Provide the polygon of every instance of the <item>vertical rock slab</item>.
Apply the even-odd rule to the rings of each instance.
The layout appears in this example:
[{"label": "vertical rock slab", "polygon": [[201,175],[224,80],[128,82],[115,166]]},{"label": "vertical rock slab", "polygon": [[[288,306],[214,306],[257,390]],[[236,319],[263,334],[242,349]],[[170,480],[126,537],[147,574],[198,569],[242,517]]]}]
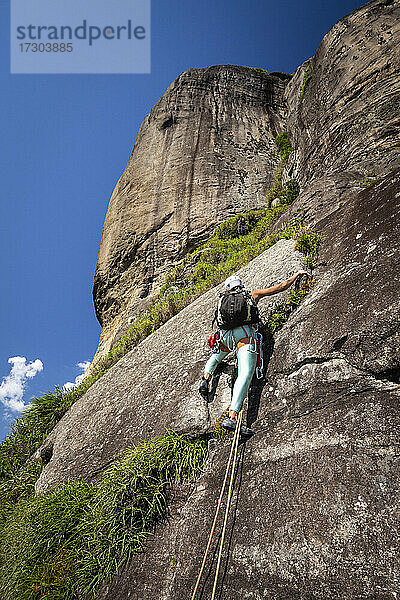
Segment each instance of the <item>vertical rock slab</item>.
[{"label": "vertical rock slab", "polygon": [[303,193],[298,201],[313,219],[321,218],[339,205],[343,194],[389,172],[399,164],[400,106],[400,2],[393,0],[375,0],[366,4],[340,20],[324,37],[314,56],[299,67],[287,86],[285,97],[288,107],[288,116],[286,125],[294,150],[289,160],[286,176],[298,178]]},{"label": "vertical rock slab", "polygon": [[269,379],[276,387],[277,396],[289,407],[297,413],[320,405],[326,395],[323,390],[323,383],[336,381],[339,389],[347,385],[355,389],[374,387],[397,387],[400,383],[400,298],[399,294],[400,242],[400,169],[396,169],[378,183],[351,197],[339,208],[328,217],[318,222],[318,230],[323,239],[320,255],[321,265],[315,270],[316,284],[310,295],[276,338],[274,355],[269,365]]},{"label": "vertical rock slab", "polygon": [[[303,417],[282,420],[274,427],[259,424],[256,435],[241,448],[235,490],[229,517],[218,587],[218,597],[236,600],[247,598],[255,600],[389,600],[396,597],[400,588],[398,557],[399,549],[399,446],[395,428],[399,426],[399,392],[378,392],[361,395],[351,394],[350,390],[337,403]],[[164,580],[159,580],[160,591],[154,600],[182,600],[189,597],[199,570],[227,460],[229,447],[224,446],[212,458],[212,465],[201,479],[178,520],[173,554],[177,560],[175,577],[165,590]],[[200,598],[210,598],[214,576],[218,537],[223,524],[220,520],[202,583]],[[114,588],[114,593],[100,598],[120,600],[125,597]],[[139,566],[133,565],[133,571],[138,572]]]},{"label": "vertical rock slab", "polygon": [[218,223],[241,211],[265,206],[265,194],[271,182],[279,158],[274,138],[280,130],[283,113],[283,94],[285,85],[282,75],[273,76],[260,69],[228,65],[187,70],[172,83],[142,123],[130,160],[113,193],[105,220],[96,268],[93,292],[96,314],[103,328],[97,358],[105,353],[127,328],[130,318],[147,305],[151,293],[159,287],[161,279],[186,252],[208,237]]}]

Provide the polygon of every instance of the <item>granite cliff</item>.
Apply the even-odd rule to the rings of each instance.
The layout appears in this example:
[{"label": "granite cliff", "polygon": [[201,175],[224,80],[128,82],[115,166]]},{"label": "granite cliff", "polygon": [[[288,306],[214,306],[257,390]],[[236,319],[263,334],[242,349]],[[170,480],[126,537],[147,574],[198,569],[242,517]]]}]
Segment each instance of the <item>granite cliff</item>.
[{"label": "granite cliff", "polygon": [[127,329],[133,317],[141,310],[147,307],[168,271],[190,250],[209,237],[219,223],[238,212],[265,206],[265,195],[280,159],[273,139],[282,128],[284,109],[284,82],[281,75],[274,76],[260,70],[236,66],[216,66],[203,69],[190,69],[172,83],[142,124],[129,162],[112,195],[105,221],[96,268],[93,294],[96,313],[103,328],[97,358],[103,356]]},{"label": "granite cliff", "polygon": [[303,192],[297,205],[307,210],[310,220],[316,215],[320,218],[336,208],[343,194],[353,186],[386,173],[397,163],[399,110],[398,77],[399,53],[397,41],[399,33],[398,2],[371,2],[338,22],[323,39],[314,57],[299,67],[292,77],[251,68],[234,66],[216,66],[186,71],[175,80],[142,123],[130,160],[112,196],[105,221],[96,269],[93,293],[96,313],[103,328],[96,360],[102,357],[123,335],[138,312],[148,306],[166,274],[185,254],[211,234],[218,223],[239,212],[264,206],[266,192],[271,185],[280,158],[273,138],[282,130],[287,130],[294,149],[283,175],[284,180],[296,178]]},{"label": "granite cliff", "polygon": [[[276,232],[299,211],[322,239],[313,272],[314,284],[302,302],[266,347],[265,380],[253,381],[245,418],[257,433],[242,446],[217,598],[229,600],[394,600],[400,597],[399,530],[399,477],[400,323],[399,266],[400,236],[399,1],[373,0],[339,21],[325,36],[315,54],[291,76],[231,65],[188,70],[174,81],[142,124],[130,161],[110,200],[93,285],[96,310],[103,329],[97,360],[125,333],[132,319],[152,302],[169,270],[215,231],[216,226],[235,214],[264,207],[266,191],[272,186],[281,160],[274,139],[285,130],[293,147],[283,170],[282,181],[297,180],[301,192],[272,228]],[[219,284],[195,299],[117,362],[80,397],[56,425],[35,456],[46,464],[35,485],[38,496],[72,480],[97,479],[122,451],[170,428],[191,439],[206,439],[216,420],[229,403],[231,364],[219,373],[210,403],[196,392],[208,351],[202,340],[208,335]],[[199,570],[229,451],[230,439],[209,439],[205,469],[193,484],[174,488],[170,496],[169,517],[156,525],[143,553],[135,555],[119,574],[99,587],[96,600],[182,600],[190,597]],[[249,288],[274,284],[307,264],[293,239],[281,239],[241,268],[240,273]],[[210,598],[215,557],[215,544],[200,591],[199,598]],[[263,317],[268,317],[273,301],[261,301]]]}]

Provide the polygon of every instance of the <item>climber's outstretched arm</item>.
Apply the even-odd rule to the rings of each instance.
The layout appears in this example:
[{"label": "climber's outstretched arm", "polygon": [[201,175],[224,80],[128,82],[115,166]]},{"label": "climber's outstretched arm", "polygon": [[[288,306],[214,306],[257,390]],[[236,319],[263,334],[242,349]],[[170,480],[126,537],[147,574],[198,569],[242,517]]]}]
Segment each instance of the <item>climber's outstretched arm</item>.
[{"label": "climber's outstretched arm", "polygon": [[261,298],[279,293],[289,288],[299,276],[304,275],[308,275],[307,271],[300,271],[295,274],[289,279],[269,288],[263,289],[259,289],[253,290],[251,294],[254,299],[257,304]]}]

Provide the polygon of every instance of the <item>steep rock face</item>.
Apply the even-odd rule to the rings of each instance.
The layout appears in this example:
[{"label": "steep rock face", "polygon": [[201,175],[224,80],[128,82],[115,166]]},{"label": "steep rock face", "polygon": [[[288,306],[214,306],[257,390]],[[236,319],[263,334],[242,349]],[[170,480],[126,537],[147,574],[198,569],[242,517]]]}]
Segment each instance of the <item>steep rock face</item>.
[{"label": "steep rock face", "polygon": [[[321,233],[324,241],[321,247],[317,281],[313,293],[302,306],[301,314],[294,315],[280,336],[275,347],[276,352],[269,366],[271,376],[277,378],[281,375],[285,377],[296,369],[304,371],[304,365],[313,365],[338,358],[347,362],[349,367],[376,378],[399,382],[400,349],[399,250],[400,221],[397,213],[399,205],[399,177],[400,169],[396,169],[377,184],[355,195],[351,194],[349,200],[328,217],[318,222],[317,228]],[[294,385],[291,393],[298,394],[298,385]]]},{"label": "steep rock face", "polygon": [[[288,113],[285,125],[296,149],[283,176],[296,176],[302,184],[301,194],[284,220],[301,207],[323,238],[312,290],[276,337],[265,383],[253,382],[246,417],[257,433],[242,447],[217,597],[232,600],[390,600],[400,596],[399,539],[399,407],[400,393],[399,314],[400,188],[398,162],[398,125],[395,107],[398,78],[398,59],[395,39],[400,2],[375,0],[340,21],[324,39],[314,58],[296,72],[286,91]],[[229,368],[221,373],[211,404],[205,403],[197,394],[197,383],[208,353],[201,341],[209,331],[217,289],[212,290],[194,302],[123,358],[71,408],[38,452],[51,458],[36,486],[39,493],[71,478],[96,477],[120,451],[147,436],[161,433],[165,424],[194,437],[203,434],[230,401]],[[186,488],[172,501],[170,520],[158,526],[145,554],[135,557],[122,573],[98,592],[97,600],[181,600],[189,598],[199,570],[229,451],[229,441],[213,442],[204,473],[192,488]],[[241,270],[249,287],[273,284],[304,265],[290,242],[282,241]],[[200,598],[210,598],[215,559],[208,562]],[[373,173],[381,179],[363,191],[353,185]],[[115,323],[125,314],[122,301],[121,312],[110,316],[108,339],[117,334]],[[300,103],[299,96],[307,64],[312,64],[312,76]],[[104,282],[104,313],[116,303]],[[105,267],[101,276],[112,291],[112,273],[118,262],[111,268]],[[124,281],[121,268],[121,289],[128,294],[133,277]],[[123,206],[119,206],[120,232],[126,226]],[[220,523],[209,557],[215,556]],[[113,284],[118,294],[118,277]],[[164,131],[174,127],[172,120]]]},{"label": "steep rock face", "polygon": [[[397,441],[391,433],[399,423],[398,404],[399,394],[374,391],[361,398],[355,394],[344,396],[338,403],[300,419],[284,419],[274,427],[260,427],[256,436],[239,451],[239,466],[218,587],[218,597],[234,600],[249,598],[253,600],[338,600],[389,600],[398,593],[399,585],[397,532],[399,528],[396,499],[399,489],[397,474],[399,462]],[[171,521],[157,529],[156,540],[150,540],[148,552],[134,560],[118,579],[103,588],[97,598],[102,600],[143,599],[183,600],[189,598],[198,574],[229,452],[229,446],[219,444],[210,458],[206,470],[184,505],[174,504]],[[211,553],[200,589],[199,599],[211,598],[218,536],[223,523],[219,522]]]},{"label": "steep rock face", "polygon": [[[399,329],[398,265],[400,217],[400,171],[386,176],[379,184],[353,196],[329,218],[317,224],[326,241],[320,258],[325,258],[316,271],[316,286],[277,336],[263,389],[255,387],[250,395],[247,417],[257,434],[242,446],[217,596],[231,600],[246,598],[254,600],[390,600],[400,593],[399,540],[399,496],[400,440],[399,436],[400,366],[399,346],[395,342]],[[177,498],[171,508],[171,520],[158,527],[145,555],[133,560],[119,577],[99,591],[98,600],[153,599],[180,600],[190,597],[200,567],[229,452],[229,442],[214,443],[205,471],[185,499]],[[210,598],[221,519],[216,532],[199,597]]]},{"label": "steep rock face", "polygon": [[281,129],[284,83],[281,76],[274,76],[260,70],[236,66],[218,66],[186,71],[172,83],[142,124],[129,162],[113,193],[106,216],[96,269],[93,293],[96,313],[103,327],[97,359],[109,350],[112,343],[126,331],[131,318],[148,305],[152,293],[169,270],[190,249],[208,237],[219,222],[241,211],[265,206],[265,195],[279,160],[274,138]]},{"label": "steep rock face", "polygon": [[327,33],[314,56],[299,67],[287,86],[285,97],[288,112],[285,126],[289,134],[294,150],[289,160],[286,177],[297,177],[304,195],[298,200],[310,219],[321,219],[339,206],[343,196],[356,185],[387,173],[399,163],[400,101],[400,2],[392,0],[376,0],[368,3],[341,20]]},{"label": "steep rock face", "polygon": [[[141,343],[116,364],[77,401],[54,429],[39,452],[40,457],[51,457],[36,485],[36,492],[43,492],[70,479],[93,477],[105,469],[108,464],[118,456],[121,451],[146,438],[163,433],[166,427],[172,427],[175,431],[193,436],[204,434],[227,407],[230,401],[229,373],[222,373],[220,384],[210,405],[198,394],[198,385],[209,351],[205,341],[209,334],[220,286],[204,294]],[[281,240],[238,272],[251,289],[273,285],[306,266],[304,256],[294,250],[294,240]],[[262,300],[262,313],[266,314],[276,298]],[[279,296],[280,301],[286,296],[286,292]]]},{"label": "steep rock face", "polygon": [[387,173],[399,163],[399,51],[400,7],[398,0],[374,0],[341,20],[327,33],[314,56],[299,67],[290,80],[278,73],[269,75],[260,70],[234,66],[217,66],[186,71],[173,82],[142,124],[130,161],[112,196],[106,218],[99,253],[93,290],[96,313],[103,328],[96,359],[100,359],[124,333],[137,313],[148,306],[166,273],[184,254],[210,235],[217,223],[243,210],[264,206],[264,195],[271,183],[278,156],[273,137],[281,131],[287,129],[294,149],[284,173],[284,180],[297,177],[303,192],[295,208],[300,205],[310,220],[320,219],[338,208],[343,196],[356,186]]}]

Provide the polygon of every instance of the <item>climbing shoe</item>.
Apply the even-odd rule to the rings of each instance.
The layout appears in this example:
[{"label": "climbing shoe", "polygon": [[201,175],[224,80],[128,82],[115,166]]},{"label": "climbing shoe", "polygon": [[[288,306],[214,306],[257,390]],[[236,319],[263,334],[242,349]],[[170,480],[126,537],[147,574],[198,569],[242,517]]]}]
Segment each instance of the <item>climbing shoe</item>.
[{"label": "climbing shoe", "polygon": [[[231,417],[227,417],[221,422],[221,427],[230,431],[234,431],[236,429],[237,423],[230,418]],[[254,431],[247,427],[241,424],[240,435],[247,437],[251,437],[253,434],[254,436]]]},{"label": "climbing shoe", "polygon": [[228,430],[234,431],[236,428],[237,423],[228,417],[225,417],[221,424],[221,427]]},{"label": "climbing shoe", "polygon": [[207,400],[208,400],[209,390],[209,385],[208,380],[203,377],[200,384],[199,389],[199,393]]},{"label": "climbing shoe", "polygon": [[243,425],[241,425],[240,435],[243,437],[250,437],[254,435],[254,431],[251,429]]}]

